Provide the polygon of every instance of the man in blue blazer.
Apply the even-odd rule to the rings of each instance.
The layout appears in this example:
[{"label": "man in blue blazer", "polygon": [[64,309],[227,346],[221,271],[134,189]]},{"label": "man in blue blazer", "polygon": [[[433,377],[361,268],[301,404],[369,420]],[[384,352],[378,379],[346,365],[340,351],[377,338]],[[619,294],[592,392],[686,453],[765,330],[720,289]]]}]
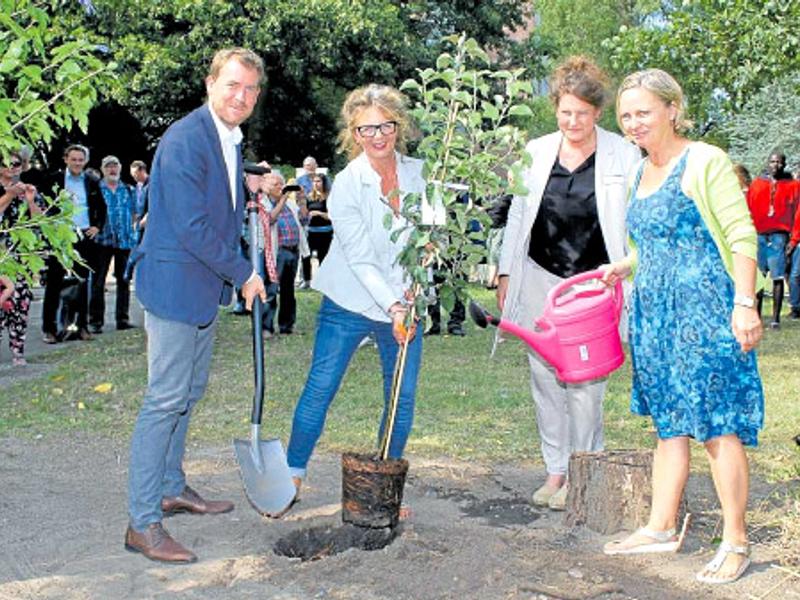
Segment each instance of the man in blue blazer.
[{"label": "man in blue blazer", "polygon": [[259,94],[264,71],[260,57],[248,49],[236,48],[217,51],[205,81],[209,102],[172,125],[164,135],[156,151],[149,186],[149,218],[143,241],[135,251],[137,296],[144,307],[148,357],[148,386],[131,440],[128,489],[130,522],[125,537],[125,547],[160,562],[195,562],[197,557],[168,534],[162,525],[162,517],[176,512],[215,514],[232,511],[232,502],[205,500],[187,485],[182,467],[186,436],[192,409],[204,393],[207,384],[218,306],[230,302],[233,286],[240,287],[249,310],[256,295],[266,300],[263,282],[238,250],[244,203],[239,125],[251,115]]}]

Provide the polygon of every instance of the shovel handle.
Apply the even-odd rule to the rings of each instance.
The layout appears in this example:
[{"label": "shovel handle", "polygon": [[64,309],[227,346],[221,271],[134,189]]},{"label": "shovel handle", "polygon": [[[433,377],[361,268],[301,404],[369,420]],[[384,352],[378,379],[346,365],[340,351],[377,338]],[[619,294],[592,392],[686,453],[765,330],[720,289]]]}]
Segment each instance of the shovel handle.
[{"label": "shovel handle", "polygon": [[[262,328],[262,300],[256,295],[251,308],[252,340],[255,383],[251,421],[251,425],[261,425],[264,395],[264,350]],[[260,262],[262,257],[257,245],[259,221],[258,212],[258,205],[255,201],[247,203],[248,227],[250,241],[249,248],[249,256],[252,267],[257,274],[261,272]]]}]

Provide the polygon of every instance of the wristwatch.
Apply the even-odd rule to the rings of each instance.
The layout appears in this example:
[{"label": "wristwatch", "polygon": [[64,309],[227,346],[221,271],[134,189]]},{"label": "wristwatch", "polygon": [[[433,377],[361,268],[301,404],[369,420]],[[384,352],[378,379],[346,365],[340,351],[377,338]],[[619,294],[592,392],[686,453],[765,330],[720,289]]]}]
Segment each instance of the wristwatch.
[{"label": "wristwatch", "polygon": [[753,297],[738,293],[734,295],[733,304],[749,308],[755,308],[755,300]]}]

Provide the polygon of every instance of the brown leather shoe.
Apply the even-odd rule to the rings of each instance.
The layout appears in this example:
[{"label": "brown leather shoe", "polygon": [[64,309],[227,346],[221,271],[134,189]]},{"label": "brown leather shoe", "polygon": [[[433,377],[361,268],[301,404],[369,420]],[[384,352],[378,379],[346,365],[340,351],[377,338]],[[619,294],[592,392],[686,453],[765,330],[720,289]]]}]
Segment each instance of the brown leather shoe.
[{"label": "brown leather shoe", "polygon": [[81,328],[78,332],[78,338],[82,341],[90,341],[94,339],[93,337],[86,328]]},{"label": "brown leather shoe", "polygon": [[197,556],[172,538],[168,532],[164,529],[161,523],[150,524],[144,532],[138,532],[129,526],[125,536],[125,548],[132,552],[139,552],[151,560],[172,563],[191,563],[197,561]]},{"label": "brown leather shoe", "polygon": [[233,510],[234,506],[233,502],[227,501],[212,501],[203,499],[200,495],[187,485],[184,489],[182,493],[175,497],[166,497],[162,498],[161,506],[163,515],[171,515],[176,513],[187,512],[193,514],[203,515],[208,514],[220,514],[229,512]]}]

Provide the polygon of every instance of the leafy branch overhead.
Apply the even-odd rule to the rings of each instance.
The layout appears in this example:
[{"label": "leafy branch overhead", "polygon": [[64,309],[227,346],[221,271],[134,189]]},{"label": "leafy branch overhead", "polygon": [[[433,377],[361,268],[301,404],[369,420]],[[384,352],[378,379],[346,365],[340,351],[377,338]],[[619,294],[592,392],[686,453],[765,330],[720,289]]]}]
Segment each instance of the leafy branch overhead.
[{"label": "leafy branch overhead", "polygon": [[[441,54],[436,61],[436,68],[418,69],[416,78],[406,80],[400,88],[415,101],[411,112],[421,132],[415,154],[423,160],[427,187],[425,195],[410,194],[404,198],[400,211],[408,224],[391,232],[394,239],[405,236],[407,240],[398,260],[411,278],[415,312],[422,317],[427,312],[427,299],[424,292],[432,287],[430,271],[434,270],[442,281],[437,292],[446,310],[452,310],[456,297],[463,298],[470,271],[486,257],[486,240],[491,221],[486,212],[489,204],[501,194],[523,192],[520,185],[511,190],[506,173],[520,170],[525,133],[512,124],[515,117],[529,117],[532,111],[526,103],[532,92],[531,83],[524,78],[524,69],[493,70],[489,56],[475,40],[462,35],[444,38],[453,50]],[[392,227],[389,216],[386,227]],[[521,182],[518,175],[512,181]]]},{"label": "leafy branch overhead", "polygon": [[[78,3],[45,3],[26,0],[0,0],[0,144],[0,162],[5,163],[10,153],[19,150],[22,145],[46,150],[57,129],[69,130],[76,125],[86,132],[89,112],[98,99],[97,87],[110,83],[115,64],[105,62],[98,54],[98,47],[87,41],[85,33],[78,27],[67,35],[52,23],[56,14],[82,10]],[[45,194],[53,193],[54,197],[47,199],[48,209],[46,215],[27,215],[24,210],[17,225],[0,231],[7,234],[14,251],[0,246],[0,273],[12,275],[24,274],[29,276],[42,268],[44,252],[53,252],[68,268],[76,257],[72,249],[75,234],[72,228],[71,202],[53,190],[38,190]]]}]

